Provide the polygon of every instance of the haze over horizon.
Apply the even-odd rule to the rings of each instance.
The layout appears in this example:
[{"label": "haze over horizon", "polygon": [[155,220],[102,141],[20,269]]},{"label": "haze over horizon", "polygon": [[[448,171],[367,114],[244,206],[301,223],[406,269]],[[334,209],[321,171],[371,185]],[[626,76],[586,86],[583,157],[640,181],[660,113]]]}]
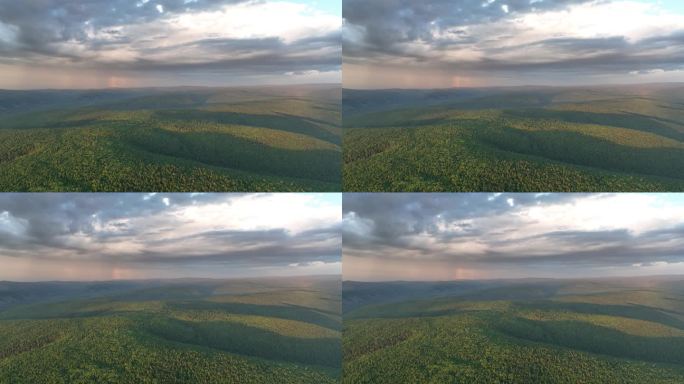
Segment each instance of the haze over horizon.
[{"label": "haze over horizon", "polygon": [[444,0],[435,0],[419,3],[397,0],[369,3],[362,0],[344,0],[343,17],[343,86],[351,89],[424,88],[447,88],[527,85],[556,85],[631,84],[684,81],[684,3],[674,0]]},{"label": "haze over horizon", "polygon": [[488,279],[618,277],[684,274],[684,197],[674,194],[617,194],[513,193],[509,194],[467,193],[454,194],[397,193],[393,194],[346,194],[343,198],[343,279],[347,281],[442,281]]},{"label": "haze over horizon", "polygon": [[502,277],[498,278],[468,278],[456,279],[434,280],[406,279],[382,280],[365,280],[343,279],[343,282],[366,283],[449,283],[461,281],[510,281],[514,282],[519,281],[540,281],[544,280],[553,281],[582,281],[584,280],[591,281],[599,279],[604,280],[645,279],[666,279],[670,278],[680,280],[682,279],[682,275],[674,274],[653,274],[651,275],[633,275],[611,276],[579,277],[538,277],[532,276],[528,277],[506,278]]},{"label": "haze over horizon", "polygon": [[341,5],[331,0],[163,0],[117,1],[95,0],[86,2],[70,0],[51,0],[40,2],[0,1],[0,89],[91,89],[170,86],[198,86],[273,85],[341,82]]},{"label": "haze over horizon", "polygon": [[7,193],[0,196],[0,281],[87,281],[145,279],[273,277],[320,275],[339,275],[341,270],[340,196],[332,194],[224,194],[174,193],[152,194],[127,193],[99,194],[37,194]]},{"label": "haze over horizon", "polygon": [[177,89],[265,89],[289,88],[306,87],[323,87],[336,86],[341,84],[341,82],[321,82],[319,83],[276,84],[242,85],[180,85],[158,86],[141,86],[119,87],[68,88],[36,88],[28,89],[6,88],[0,88],[3,91],[27,92],[36,91],[99,91],[132,90],[158,89],[162,90]]},{"label": "haze over horizon", "polygon": [[371,89],[362,87],[358,88],[348,87],[343,84],[343,89],[347,90],[372,91],[394,90],[405,91],[445,91],[467,89],[514,89],[537,88],[565,88],[570,89],[574,88],[583,89],[590,88],[594,89],[599,88],[632,88],[654,86],[661,86],[666,87],[670,86],[675,87],[684,85],[684,80],[673,82],[656,82],[634,83],[611,84],[609,83],[586,85],[553,85],[535,84],[513,85],[506,85],[498,86],[494,85],[476,86],[445,87],[425,88],[394,87],[384,88],[375,88]]}]

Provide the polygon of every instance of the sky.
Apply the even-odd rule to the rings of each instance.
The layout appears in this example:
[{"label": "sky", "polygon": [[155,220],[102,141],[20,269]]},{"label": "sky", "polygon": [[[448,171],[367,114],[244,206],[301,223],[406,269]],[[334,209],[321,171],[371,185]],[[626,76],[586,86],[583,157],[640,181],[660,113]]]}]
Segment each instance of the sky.
[{"label": "sky", "polygon": [[50,193],[24,194],[2,193],[0,199],[0,280],[19,281],[82,281],[161,278],[225,278],[341,274],[341,194],[190,194],[186,193],[170,194]]},{"label": "sky", "polygon": [[347,88],[369,89],[378,88],[434,88],[541,85],[630,84],[639,83],[684,81],[684,2],[680,0],[384,0],[369,2],[365,0],[343,0],[343,85]]},{"label": "sky", "polygon": [[343,278],[347,280],[368,281],[391,281],[396,280],[437,281],[481,279],[605,277],[684,274],[684,194],[520,194],[494,194],[476,193],[443,194],[416,193],[412,194],[343,194]]},{"label": "sky", "polygon": [[0,89],[39,89],[48,88],[67,89],[123,87],[266,85],[274,84],[335,83],[341,82],[341,0],[23,0],[0,0]]}]

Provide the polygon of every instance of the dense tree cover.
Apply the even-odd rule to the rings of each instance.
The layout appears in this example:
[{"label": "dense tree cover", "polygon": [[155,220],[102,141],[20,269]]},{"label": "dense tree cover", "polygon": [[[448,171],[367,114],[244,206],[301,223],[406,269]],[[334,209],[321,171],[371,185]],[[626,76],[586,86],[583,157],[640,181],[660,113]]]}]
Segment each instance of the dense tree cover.
[{"label": "dense tree cover", "polygon": [[[658,284],[648,288],[627,282],[618,291],[613,282],[598,284],[579,283],[569,287],[577,293],[569,297],[567,282],[557,283],[556,292],[544,292],[545,299],[504,300],[504,289],[484,300],[480,292],[459,297],[444,297],[359,307],[345,314],[343,334],[343,383],[647,383],[679,383],[684,381],[684,313],[681,285]],[[546,286],[540,285],[527,287],[513,286],[509,287],[524,297],[534,297],[534,291]]]},{"label": "dense tree cover", "polygon": [[[0,312],[0,382],[17,383],[257,383],[333,383],[339,381],[341,358],[339,293],[330,282],[303,279],[298,282],[241,282],[204,281],[188,283],[156,283],[156,287],[142,288],[137,286],[95,297],[81,298],[73,291],[74,298],[50,303],[17,304]],[[312,312],[330,320],[324,325],[308,322]],[[231,301],[252,301],[251,308],[236,307],[231,311]],[[91,287],[81,293],[92,292]]]},{"label": "dense tree cover", "polygon": [[[451,104],[404,107],[400,109],[345,115],[345,125],[343,161],[343,189],[348,191],[684,191],[684,108],[668,93],[650,98],[598,92],[578,95],[579,90],[563,90],[543,101],[524,94],[497,95]],[[598,95],[602,96],[601,100],[581,101]]]},{"label": "dense tree cover", "polygon": [[23,104],[6,112],[0,111],[0,190],[15,191],[315,191],[339,190],[341,174],[341,129],[339,125],[339,104],[333,97],[317,99],[317,89],[306,92],[301,96],[274,95],[262,90],[235,94],[223,89],[209,89],[202,91],[169,90],[162,93],[124,95],[95,105],[76,103],[68,107],[48,99],[41,102],[47,106],[59,105],[61,109],[39,110],[28,112]]}]

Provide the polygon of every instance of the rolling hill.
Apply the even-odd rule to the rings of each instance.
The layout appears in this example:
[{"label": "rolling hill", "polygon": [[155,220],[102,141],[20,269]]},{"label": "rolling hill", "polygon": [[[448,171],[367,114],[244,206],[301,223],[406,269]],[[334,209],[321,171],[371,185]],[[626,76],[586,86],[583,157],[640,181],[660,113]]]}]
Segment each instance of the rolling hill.
[{"label": "rolling hill", "polygon": [[0,191],[340,191],[341,160],[340,88],[333,85],[297,86],[226,88],[196,88],[190,87],[145,89],[0,91]]},{"label": "rolling hill", "polygon": [[0,382],[11,383],[334,383],[339,381],[341,367],[340,334],[340,277],[310,277],[230,280],[190,280],[126,281],[83,283],[48,282],[42,283],[0,283]]},{"label": "rolling hill", "polygon": [[531,87],[431,90],[343,90],[344,133],[343,168],[343,190],[348,191],[423,191],[550,192],[584,191],[684,191],[684,84],[651,84],[635,86],[554,87]]},{"label": "rolling hill", "polygon": [[428,283],[413,282],[371,283],[344,282],[343,383],[644,383],[684,383],[684,279],[680,277],[638,277],[571,280],[516,280]]}]

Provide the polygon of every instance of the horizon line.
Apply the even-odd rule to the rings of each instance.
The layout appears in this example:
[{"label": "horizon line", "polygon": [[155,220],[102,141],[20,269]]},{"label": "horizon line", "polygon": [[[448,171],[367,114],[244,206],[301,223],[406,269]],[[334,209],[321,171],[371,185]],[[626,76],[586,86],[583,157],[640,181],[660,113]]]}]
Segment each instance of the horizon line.
[{"label": "horizon line", "polygon": [[451,90],[459,90],[464,89],[468,90],[479,89],[500,89],[523,88],[581,88],[616,87],[644,86],[655,85],[684,85],[684,81],[676,81],[674,82],[661,82],[629,83],[607,83],[591,84],[569,85],[528,84],[522,85],[504,85],[498,86],[494,85],[482,86],[466,86],[456,87],[452,86],[446,87],[417,88],[404,87],[368,88],[361,88],[345,87],[343,82],[342,87],[343,90],[361,91],[428,91]]},{"label": "horizon line", "polygon": [[300,275],[295,275],[287,276],[281,275],[267,276],[233,277],[220,278],[212,277],[189,277],[167,278],[143,278],[121,279],[99,280],[61,280],[57,279],[51,280],[27,280],[23,281],[13,280],[0,280],[0,284],[7,283],[24,283],[28,284],[33,283],[99,283],[122,282],[133,282],[156,281],[171,281],[194,280],[224,281],[229,280],[269,279],[286,279],[324,277],[329,277],[342,276],[342,273],[333,273],[329,274],[321,273],[320,274]]},{"label": "horizon line", "polygon": [[534,280],[584,280],[607,279],[643,278],[680,278],[684,279],[684,273],[680,274],[662,274],[640,275],[601,276],[589,277],[528,277],[506,278],[494,278],[472,279],[436,280],[404,280],[400,279],[396,280],[352,280],[342,279],[343,283],[348,283],[352,282],[361,283],[441,283],[464,282],[493,281],[511,281]]},{"label": "horizon line", "polygon": [[312,82],[310,83],[278,84],[244,85],[177,85],[165,86],[113,87],[91,88],[8,88],[0,87],[0,91],[15,91],[20,92],[24,91],[28,92],[33,91],[99,91],[122,90],[129,90],[134,89],[138,90],[153,89],[195,88],[204,89],[248,88],[275,87],[285,88],[286,87],[309,86],[331,86],[342,85],[342,82]]}]

